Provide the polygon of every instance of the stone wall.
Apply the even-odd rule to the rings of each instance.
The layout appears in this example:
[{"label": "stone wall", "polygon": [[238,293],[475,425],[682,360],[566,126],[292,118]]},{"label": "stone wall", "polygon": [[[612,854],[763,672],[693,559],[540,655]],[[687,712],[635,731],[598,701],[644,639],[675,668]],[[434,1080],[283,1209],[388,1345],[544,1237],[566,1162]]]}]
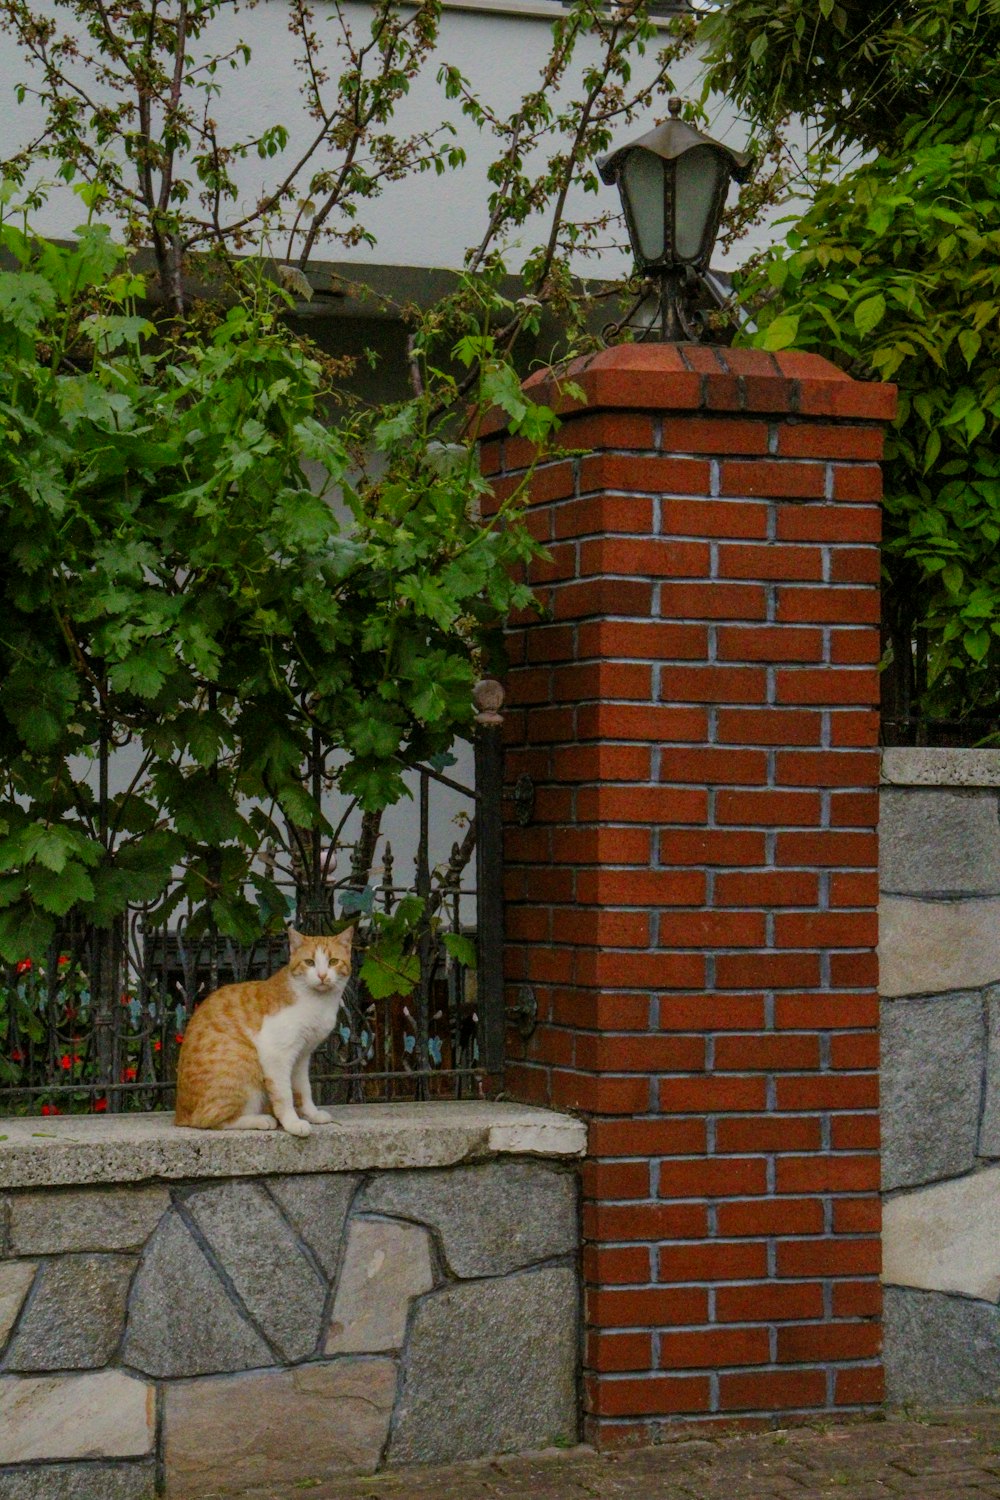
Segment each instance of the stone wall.
[{"label": "stone wall", "polygon": [[[474,1457],[576,1438],[578,1364],[577,1183],[570,1156],[582,1150],[583,1128],[562,1120],[545,1136],[545,1114],[508,1106],[450,1105],[446,1144],[433,1138],[435,1106],[388,1158],[425,1164],[386,1166],[385,1144],[366,1139],[363,1109],[343,1125],[315,1132],[310,1141],[174,1131],[164,1116],[136,1125],[137,1177],[155,1160],[161,1172],[154,1180],[118,1181],[130,1123],[59,1120],[50,1136],[29,1138],[28,1122],[4,1122],[0,1181],[29,1183],[0,1199],[0,1497],[4,1500],[187,1500],[234,1495],[256,1482],[303,1488],[341,1472]],[[491,1148],[485,1115],[506,1125],[514,1155]],[[452,1111],[464,1112],[467,1139],[457,1141]],[[231,1174],[219,1176],[212,1158],[217,1142]],[[302,1145],[297,1171],[286,1170],[289,1149]],[[202,1154],[204,1171],[190,1174],[192,1148]],[[260,1172],[270,1144],[278,1171]],[[51,1182],[38,1187],[47,1159]]]},{"label": "stone wall", "polygon": [[884,752],[881,798],[881,941],[885,1356],[888,1399],[929,1404],[994,1400],[1000,1392],[1000,981],[1000,751],[897,749]]}]

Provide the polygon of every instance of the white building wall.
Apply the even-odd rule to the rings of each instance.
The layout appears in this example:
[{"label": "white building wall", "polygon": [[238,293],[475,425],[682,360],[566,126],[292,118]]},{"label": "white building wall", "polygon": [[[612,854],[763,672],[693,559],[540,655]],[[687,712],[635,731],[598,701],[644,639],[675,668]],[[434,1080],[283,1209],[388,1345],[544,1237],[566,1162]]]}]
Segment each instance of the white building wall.
[{"label": "white building wall", "polygon": [[[394,126],[400,134],[431,127],[450,118],[469,159],[464,168],[440,178],[433,171],[388,187],[383,197],[362,207],[362,222],[376,236],[376,247],[359,246],[346,250],[326,242],[315,258],[432,267],[460,267],[467,247],[478,242],[486,222],[487,168],[497,147],[462,115],[458,101],[446,101],[435,75],[443,62],[457,66],[486,101],[501,115],[511,112],[536,79],[549,51],[550,17],[560,13],[556,0],[464,0],[465,8],[446,10],[436,53],[398,109]],[[235,165],[244,209],[250,209],[295,155],[312,126],[304,109],[284,0],[262,0],[254,9],[228,10],[207,30],[199,46],[216,53],[243,39],[254,54],[248,69],[220,69],[221,95],[212,105],[222,141],[251,136],[277,121],[286,125],[291,136],[285,155],[261,162],[255,154]],[[10,35],[0,31],[0,156],[10,156],[40,131],[43,117],[35,101],[15,102],[14,85],[31,81],[31,71]],[[47,206],[34,217],[37,228],[52,237],[66,236],[84,215],[79,200],[64,184],[52,185]],[[723,99],[710,104],[712,133],[738,150],[746,144],[747,130]],[[623,250],[613,246],[577,267],[593,275],[618,276],[626,269]],[[570,214],[591,219],[617,199],[612,188],[596,196],[578,191],[570,198]],[[693,98],[700,91],[699,62],[691,57],[672,81],[676,91]],[[731,254],[716,256],[719,269],[740,263],[751,248],[771,237],[764,229]],[[526,251],[543,238],[543,225],[536,223],[524,227],[509,268],[519,270],[518,249]],[[370,6],[345,0],[344,12],[363,35]],[[649,78],[654,72],[655,45],[635,66],[635,79]],[[315,13],[320,36],[330,26],[332,9],[319,0]],[[286,258],[287,240],[277,235],[265,249],[279,259]],[[621,133],[626,140],[653,122],[644,119]],[[580,50],[580,63],[597,55],[592,41]],[[44,0],[38,10],[50,10],[52,0]],[[667,114],[664,101],[653,116]],[[338,71],[331,50],[330,73]],[[570,82],[581,77],[578,63]]]}]

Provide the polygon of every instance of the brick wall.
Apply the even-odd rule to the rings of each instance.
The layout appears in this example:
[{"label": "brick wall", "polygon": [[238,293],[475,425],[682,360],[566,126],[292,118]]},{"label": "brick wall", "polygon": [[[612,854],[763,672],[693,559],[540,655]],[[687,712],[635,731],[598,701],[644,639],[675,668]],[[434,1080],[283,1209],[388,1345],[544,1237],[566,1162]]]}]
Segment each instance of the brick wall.
[{"label": "brick wall", "polygon": [[[534,987],[540,1024],[527,1044],[512,1036],[506,1087],[517,1098],[581,1112],[590,1123],[584,1192],[586,1434],[604,1443],[650,1439],[665,1420],[743,1418],[861,1407],[880,1400],[877,928],[877,777],[879,459],[894,392],[853,382],[815,356],[668,346],[620,346],[572,369],[588,400],[581,408],[536,378],[534,395],[563,407],[562,448],[533,475],[530,524],[551,554],[532,574],[545,614],[520,617],[510,637],[507,776],[531,775],[537,788],[533,822],[506,830],[508,981]],[[484,463],[502,497],[533,456],[524,442],[495,432],[484,445]]]}]

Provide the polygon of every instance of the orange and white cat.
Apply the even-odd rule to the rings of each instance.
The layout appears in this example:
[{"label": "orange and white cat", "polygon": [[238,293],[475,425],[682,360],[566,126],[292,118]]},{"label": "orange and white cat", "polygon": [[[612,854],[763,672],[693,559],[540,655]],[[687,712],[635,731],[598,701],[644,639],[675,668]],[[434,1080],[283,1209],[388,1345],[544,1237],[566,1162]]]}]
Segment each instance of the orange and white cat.
[{"label": "orange and white cat", "polygon": [[207,997],[194,1013],[185,1033],[178,1069],[175,1124],[197,1128],[270,1130],[279,1126],[293,1135],[308,1136],[313,1124],[332,1123],[332,1116],[314,1105],[308,1071],[312,1053],[331,1034],[340,1014],[344,989],[351,970],[352,927],[336,936],[305,936],[289,928],[290,963],[269,978],[224,986]]}]

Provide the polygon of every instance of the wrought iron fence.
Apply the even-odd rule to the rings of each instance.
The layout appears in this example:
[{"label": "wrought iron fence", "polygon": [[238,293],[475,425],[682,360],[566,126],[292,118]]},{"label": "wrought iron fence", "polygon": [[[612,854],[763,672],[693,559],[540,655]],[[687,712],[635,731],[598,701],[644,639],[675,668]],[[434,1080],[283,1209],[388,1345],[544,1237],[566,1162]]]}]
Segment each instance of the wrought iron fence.
[{"label": "wrought iron fence", "polygon": [[[482,1095],[502,1068],[505,1023],[502,966],[502,689],[489,680],[476,687],[477,722],[472,743],[473,785],[448,774],[453,765],[425,765],[415,769],[413,849],[394,852],[380,813],[363,813],[350,802],[331,808],[333,773],[317,749],[307,769],[313,791],[325,808],[333,833],[323,837],[289,824],[283,845],[267,847],[260,857],[287,893],[288,917],[304,932],[321,932],[350,915],[358,919],[354,966],[339,1025],[313,1059],[314,1095],[320,1103]],[[268,976],[288,958],[284,937],[267,936],[247,947],[219,934],[192,931],[190,908],[160,921],[139,904],[110,930],[67,927],[42,960],[29,956],[0,972],[0,1112],[44,1114],[170,1109],[178,1058],[188,1020],[199,1001],[223,984]],[[375,998],[358,978],[376,911],[390,915],[412,894],[423,904],[406,953],[415,982],[410,993]],[[443,788],[459,806],[450,819],[458,835],[446,857],[434,859],[434,790]],[[108,766],[100,766],[99,784],[107,796]]]},{"label": "wrought iron fence", "polygon": [[922,707],[928,690],[929,656],[927,631],[909,613],[900,614],[897,602],[883,630],[883,653],[881,679],[881,741],[884,746],[958,747],[993,746],[1000,744],[1000,716],[981,713],[957,717],[928,712]]}]

